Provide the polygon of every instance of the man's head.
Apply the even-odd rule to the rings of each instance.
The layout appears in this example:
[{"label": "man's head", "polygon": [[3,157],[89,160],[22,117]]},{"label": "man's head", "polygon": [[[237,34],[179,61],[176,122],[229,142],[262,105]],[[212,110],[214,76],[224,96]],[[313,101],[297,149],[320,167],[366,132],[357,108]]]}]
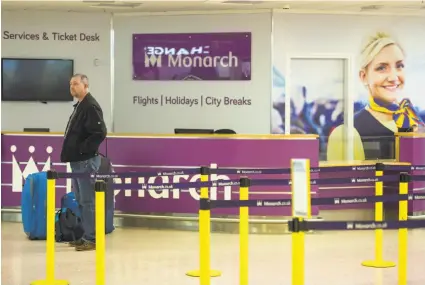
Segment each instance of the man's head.
[{"label": "man's head", "polygon": [[76,74],[71,78],[70,83],[70,91],[72,96],[76,98],[80,101],[84,98],[89,91],[88,92],[89,85],[89,81],[87,76],[82,74]]}]

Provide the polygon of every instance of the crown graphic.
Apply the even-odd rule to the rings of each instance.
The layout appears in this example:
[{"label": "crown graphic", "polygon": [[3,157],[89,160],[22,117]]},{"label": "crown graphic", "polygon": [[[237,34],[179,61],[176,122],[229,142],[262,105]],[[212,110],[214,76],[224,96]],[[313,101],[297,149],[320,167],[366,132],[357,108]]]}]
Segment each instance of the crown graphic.
[{"label": "crown graphic", "polygon": [[[31,155],[28,161],[24,162],[16,160],[15,154],[18,150],[17,145],[13,145],[9,148],[12,154],[12,192],[22,192],[23,186],[23,182],[28,175],[35,173],[40,172],[40,171],[32,155],[35,153],[36,149],[34,146],[29,146],[28,151]],[[41,171],[46,171],[50,170],[51,164],[51,159],[50,155],[53,151],[53,147],[48,146],[45,150],[48,155],[47,160],[43,163],[38,163],[43,165]],[[21,169],[20,164],[24,164],[25,165],[23,170]]]}]

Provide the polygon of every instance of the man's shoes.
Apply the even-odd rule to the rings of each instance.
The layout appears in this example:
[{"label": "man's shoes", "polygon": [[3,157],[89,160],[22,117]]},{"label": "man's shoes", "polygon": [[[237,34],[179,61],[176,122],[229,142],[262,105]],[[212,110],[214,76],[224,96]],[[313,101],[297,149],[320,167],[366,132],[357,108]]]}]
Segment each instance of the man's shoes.
[{"label": "man's shoes", "polygon": [[83,242],[80,238],[80,240],[72,241],[68,243],[70,247],[75,247],[83,244]]},{"label": "man's shoes", "polygon": [[85,241],[84,240],[80,242],[82,243],[75,246],[76,251],[86,251],[95,250],[96,248],[96,244],[91,242]]}]

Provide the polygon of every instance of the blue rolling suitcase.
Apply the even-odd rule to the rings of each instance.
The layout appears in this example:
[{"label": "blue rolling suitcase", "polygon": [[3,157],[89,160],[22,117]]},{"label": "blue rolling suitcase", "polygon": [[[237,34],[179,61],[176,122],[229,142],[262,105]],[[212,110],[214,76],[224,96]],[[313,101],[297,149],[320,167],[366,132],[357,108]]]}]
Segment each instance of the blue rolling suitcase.
[{"label": "blue rolling suitcase", "polygon": [[25,181],[21,198],[21,205],[23,228],[27,236],[31,240],[46,240],[46,209],[47,177],[47,172],[39,172],[28,175]]}]

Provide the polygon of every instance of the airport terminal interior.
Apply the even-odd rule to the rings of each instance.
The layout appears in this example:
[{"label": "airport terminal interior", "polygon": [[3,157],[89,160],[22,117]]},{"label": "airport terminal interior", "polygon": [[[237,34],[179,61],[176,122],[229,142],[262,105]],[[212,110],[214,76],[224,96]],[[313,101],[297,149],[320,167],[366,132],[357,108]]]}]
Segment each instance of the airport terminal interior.
[{"label": "airport terminal interior", "polygon": [[[425,87],[425,5],[424,1],[267,1],[196,0],[189,1],[2,1],[1,178],[1,285],[138,285],[425,285]],[[79,205],[82,181],[96,198],[96,246],[72,246],[68,243],[87,226],[87,205]],[[87,151],[90,144],[75,139],[71,147],[83,159],[75,162],[65,158],[62,149],[69,138],[82,130],[87,134],[97,127],[104,134],[95,151]],[[99,104],[95,127],[79,112],[94,99]],[[70,126],[82,117],[85,121],[80,130]]]}]

